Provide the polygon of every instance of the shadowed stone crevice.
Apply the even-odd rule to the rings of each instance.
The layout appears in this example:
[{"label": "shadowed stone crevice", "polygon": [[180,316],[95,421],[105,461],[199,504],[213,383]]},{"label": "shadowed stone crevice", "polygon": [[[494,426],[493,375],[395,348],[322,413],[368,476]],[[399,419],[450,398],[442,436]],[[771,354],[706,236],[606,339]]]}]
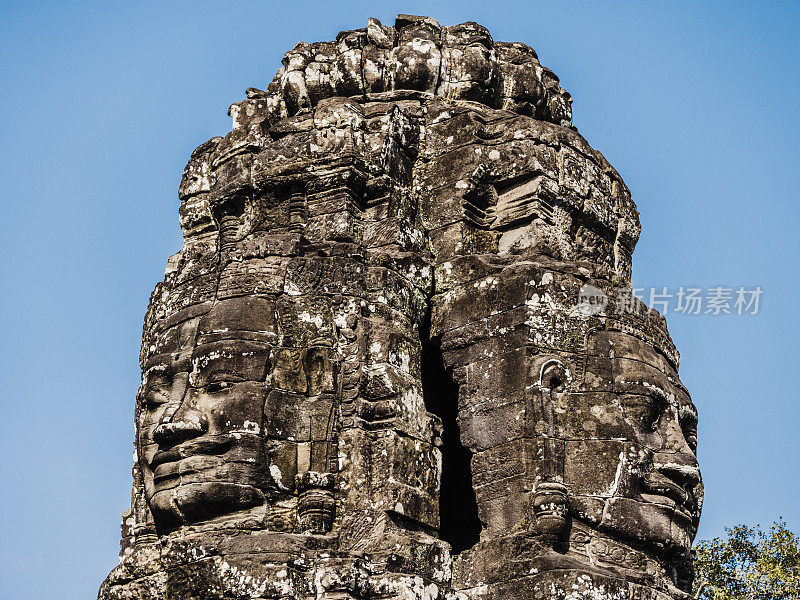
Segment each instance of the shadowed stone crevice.
[{"label": "shadowed stone crevice", "polygon": [[421,378],[426,409],[440,419],[442,426],[441,443],[442,464],[439,506],[439,537],[450,544],[452,553],[457,554],[472,547],[479,541],[482,525],[478,516],[478,509],[472,484],[472,474],[470,465],[472,454],[461,442],[458,421],[458,385],[445,368],[439,340],[427,339],[429,325],[422,330]]}]

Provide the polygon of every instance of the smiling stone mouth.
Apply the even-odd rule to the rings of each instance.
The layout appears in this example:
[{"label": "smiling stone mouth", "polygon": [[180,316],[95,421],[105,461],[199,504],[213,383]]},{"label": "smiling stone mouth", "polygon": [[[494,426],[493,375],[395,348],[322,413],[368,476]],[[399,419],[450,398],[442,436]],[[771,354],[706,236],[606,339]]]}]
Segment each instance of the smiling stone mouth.
[{"label": "smiling stone mouth", "polygon": [[163,464],[177,462],[183,459],[188,458],[205,455],[212,456],[222,454],[228,451],[232,445],[233,441],[233,437],[229,436],[225,436],[217,439],[191,440],[164,450],[159,450],[155,454],[150,462],[150,466],[153,470],[158,466]]},{"label": "smiling stone mouth", "polygon": [[660,478],[656,479],[648,477],[643,480],[643,486],[647,496],[660,497],[670,501],[669,504],[675,509],[676,513],[691,521],[694,512],[693,507],[695,502],[693,496],[682,487],[676,483],[665,478]]}]

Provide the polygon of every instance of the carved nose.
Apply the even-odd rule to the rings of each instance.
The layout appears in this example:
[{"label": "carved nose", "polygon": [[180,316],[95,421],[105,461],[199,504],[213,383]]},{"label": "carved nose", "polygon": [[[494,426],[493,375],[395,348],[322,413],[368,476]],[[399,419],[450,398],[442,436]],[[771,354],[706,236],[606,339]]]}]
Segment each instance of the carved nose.
[{"label": "carved nose", "polygon": [[653,464],[654,470],[682,488],[684,490],[688,492],[695,488],[701,482],[701,478],[699,468],[694,456],[683,453],[677,453],[657,452],[653,454]]},{"label": "carved nose", "polygon": [[195,419],[181,419],[173,421],[159,423],[154,430],[152,439],[161,445],[165,443],[172,444],[196,437],[205,433],[208,429],[207,422],[203,419],[199,417]]},{"label": "carved nose", "polygon": [[208,429],[208,422],[204,415],[185,403],[185,397],[188,381],[188,372],[179,372],[173,379],[173,383],[168,404],[158,424],[153,431],[153,440],[161,445],[167,444],[171,445],[204,434]]}]

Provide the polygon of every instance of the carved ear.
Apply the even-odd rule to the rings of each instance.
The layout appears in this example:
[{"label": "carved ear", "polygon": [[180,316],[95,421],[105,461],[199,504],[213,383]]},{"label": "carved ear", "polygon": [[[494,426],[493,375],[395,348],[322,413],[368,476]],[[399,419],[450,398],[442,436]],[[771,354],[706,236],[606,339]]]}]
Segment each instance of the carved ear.
[{"label": "carved ear", "polygon": [[557,359],[550,359],[543,364],[540,370],[539,384],[542,389],[546,389],[553,393],[561,393],[567,388],[571,379],[570,374],[564,363]]},{"label": "carved ear", "polygon": [[551,356],[540,358],[538,386],[541,392],[542,416],[547,436],[544,441],[543,472],[543,480],[537,483],[531,497],[535,529],[545,545],[553,549],[568,529],[568,491],[564,484],[564,467],[563,444],[556,443],[559,430],[557,415],[565,412],[568,395],[564,393],[570,386],[572,379],[570,370],[560,358]]},{"label": "carved ear", "polygon": [[239,229],[244,215],[247,198],[247,193],[242,190],[235,190],[228,195],[214,196],[209,199],[209,207],[220,236],[220,247],[225,248],[235,244],[239,236]]}]

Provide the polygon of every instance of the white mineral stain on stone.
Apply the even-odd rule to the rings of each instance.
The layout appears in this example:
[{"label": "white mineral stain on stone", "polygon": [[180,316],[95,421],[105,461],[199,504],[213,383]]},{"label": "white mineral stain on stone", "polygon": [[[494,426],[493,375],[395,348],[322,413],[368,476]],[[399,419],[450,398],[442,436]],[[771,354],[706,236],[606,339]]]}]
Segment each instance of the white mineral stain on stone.
[{"label": "white mineral stain on stone", "polygon": [[244,432],[255,434],[260,434],[260,428],[258,424],[249,420],[245,420],[243,424],[243,428]]},{"label": "white mineral stain on stone", "polygon": [[311,315],[309,312],[305,311],[298,315],[298,321],[303,322],[310,323],[314,325],[318,328],[322,328],[324,324],[323,319],[321,315]]},{"label": "white mineral stain on stone", "polygon": [[278,466],[273,464],[269,468],[271,474],[275,482],[278,486],[282,487],[282,474]]},{"label": "white mineral stain on stone", "polygon": [[301,295],[302,292],[293,282],[287,281],[284,287],[287,294],[293,296]]}]

